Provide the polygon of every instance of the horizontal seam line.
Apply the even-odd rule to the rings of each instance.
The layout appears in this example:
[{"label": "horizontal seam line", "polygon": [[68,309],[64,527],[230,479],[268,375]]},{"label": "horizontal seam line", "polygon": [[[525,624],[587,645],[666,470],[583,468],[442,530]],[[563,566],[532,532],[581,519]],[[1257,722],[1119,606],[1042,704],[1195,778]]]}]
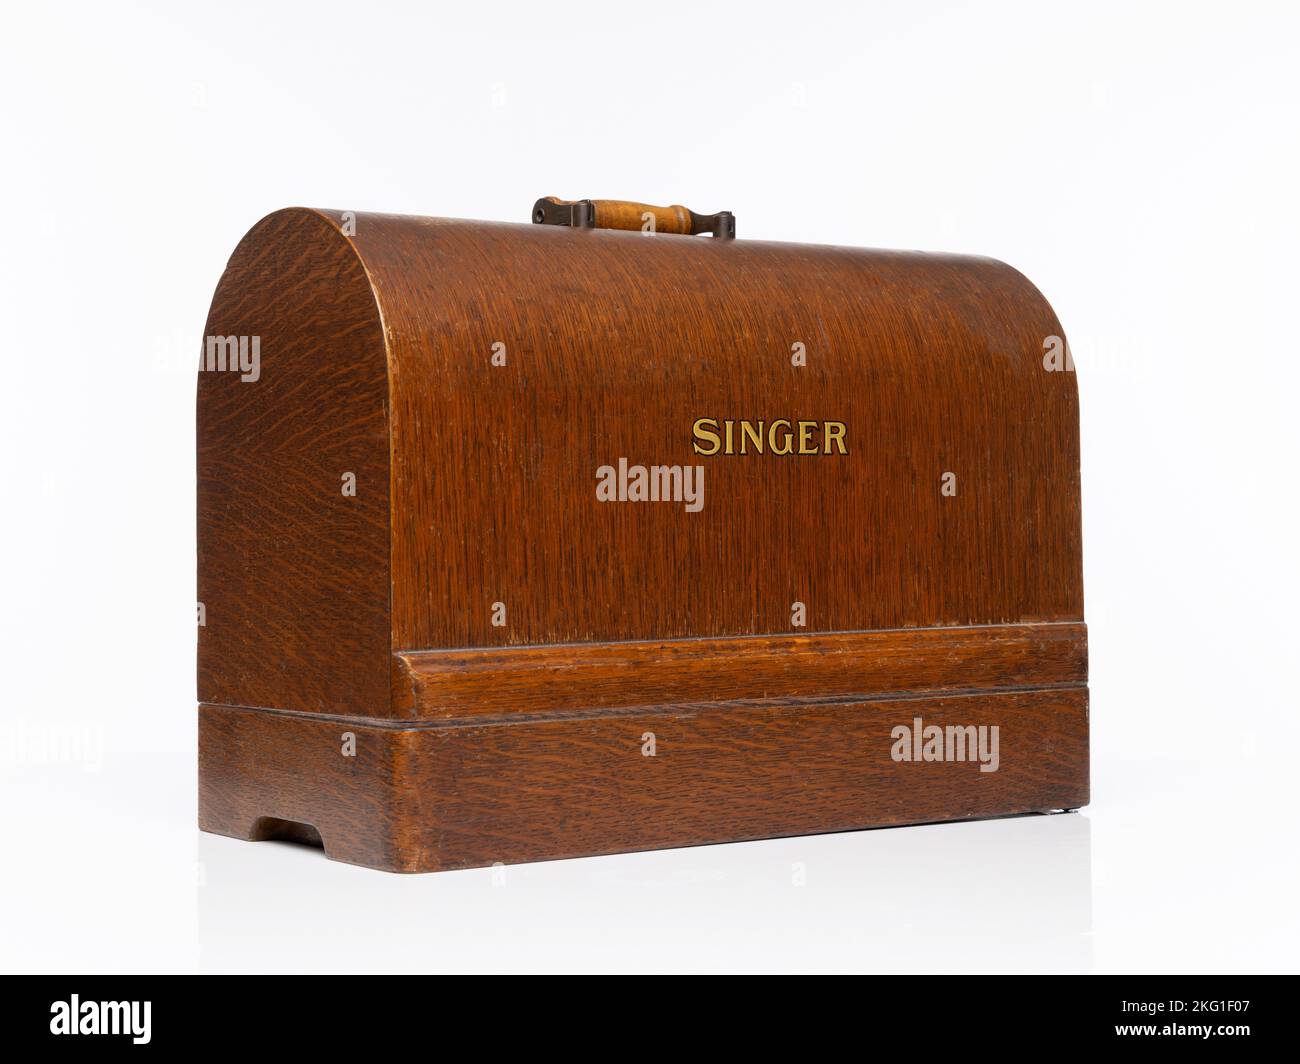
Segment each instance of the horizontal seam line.
[{"label": "horizontal seam line", "polygon": [[947,625],[874,629],[857,629],[795,632],[751,633],[738,635],[677,637],[665,639],[602,640],[555,643],[509,644],[467,647],[413,648],[392,649],[391,654],[396,657],[419,656],[451,656],[460,654],[562,649],[597,648],[616,646],[652,646],[761,641],[821,637],[936,633],[941,632],[998,631],[1010,634],[1020,630],[1060,627],[1087,627],[1084,620],[1058,620],[1054,621],[969,625]]},{"label": "horizontal seam line", "polygon": [[1082,690],[1087,690],[1087,681],[1070,681],[1056,683],[980,688],[935,689],[881,693],[770,699],[736,699],[712,702],[658,703],[625,706],[496,714],[466,715],[435,718],[383,718],[334,714],[208,702],[198,703],[203,706],[315,721],[340,723],[387,730],[405,731],[504,726],[516,724],[642,716],[689,715],[693,716],[747,709],[797,709],[863,703],[884,703]]}]

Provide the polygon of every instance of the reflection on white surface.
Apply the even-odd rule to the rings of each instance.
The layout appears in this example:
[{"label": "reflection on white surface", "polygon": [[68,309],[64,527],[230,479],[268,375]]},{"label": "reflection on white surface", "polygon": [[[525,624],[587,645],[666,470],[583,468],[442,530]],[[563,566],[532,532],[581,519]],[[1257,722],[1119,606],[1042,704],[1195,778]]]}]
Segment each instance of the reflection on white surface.
[{"label": "reflection on white surface", "polygon": [[1231,775],[1216,777],[1203,762],[1187,757],[1094,763],[1093,793],[1106,799],[1076,814],[887,829],[514,866],[495,876],[492,868],[403,877],[328,861],[321,851],[282,843],[246,843],[196,831],[194,754],[123,754],[108,748],[97,765],[0,763],[0,808],[9,859],[0,876],[0,969],[19,972],[652,971],[1108,972],[1292,971],[1300,954],[1300,855],[1285,799],[1293,777],[1282,770],[1294,745],[1273,744],[1249,761],[1221,761]]},{"label": "reflection on white surface", "polygon": [[343,963],[369,970],[673,970],[1088,971],[1091,966],[1090,823],[1085,813],[890,829],[412,876],[392,875],[329,862],[319,850],[282,843],[249,843],[203,834],[198,841],[203,883],[198,888],[199,965],[205,971],[332,970]]}]

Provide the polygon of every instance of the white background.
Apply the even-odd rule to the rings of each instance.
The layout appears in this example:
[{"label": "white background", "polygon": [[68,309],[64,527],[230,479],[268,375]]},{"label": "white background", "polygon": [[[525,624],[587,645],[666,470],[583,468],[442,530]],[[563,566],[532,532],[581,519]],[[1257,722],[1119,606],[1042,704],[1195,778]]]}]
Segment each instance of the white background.
[{"label": "white background", "polygon": [[[623,970],[1142,971],[1295,970],[1300,949],[1300,831],[1293,805],[1300,748],[1296,687],[1297,251],[1300,246],[1300,17],[1294,4],[709,3],[640,5],[223,3],[9,5],[0,46],[0,271],[0,432],[4,513],[0,709],[0,968],[22,970]],[[741,237],[984,253],[1013,263],[1048,295],[1071,338],[1082,401],[1086,591],[1092,662],[1093,804],[1079,815],[876,831],[512,867],[498,886],[488,870],[403,878],[332,863],[312,849],[199,835],[195,826],[193,371],[209,299],[229,252],[257,218],[286,204],[522,221],[542,194],[627,198],[736,212]]]}]

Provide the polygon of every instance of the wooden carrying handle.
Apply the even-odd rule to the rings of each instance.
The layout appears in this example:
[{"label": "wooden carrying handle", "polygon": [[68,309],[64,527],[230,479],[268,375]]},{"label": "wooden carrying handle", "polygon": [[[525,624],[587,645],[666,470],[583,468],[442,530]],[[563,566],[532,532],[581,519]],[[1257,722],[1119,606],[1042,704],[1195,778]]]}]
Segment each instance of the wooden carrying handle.
[{"label": "wooden carrying handle", "polygon": [[713,215],[701,215],[681,205],[659,206],[620,200],[590,200],[567,201],[545,196],[534,204],[532,219],[535,224],[565,225],[577,228],[599,228],[690,235],[710,234],[717,238],[728,239],[735,237],[735,221],[731,212],[723,211]]}]

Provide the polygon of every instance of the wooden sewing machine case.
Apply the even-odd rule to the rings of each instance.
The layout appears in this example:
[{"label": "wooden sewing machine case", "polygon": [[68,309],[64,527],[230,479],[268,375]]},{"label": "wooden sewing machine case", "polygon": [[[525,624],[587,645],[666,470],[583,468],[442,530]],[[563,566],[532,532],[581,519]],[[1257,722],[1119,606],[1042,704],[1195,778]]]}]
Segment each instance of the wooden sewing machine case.
[{"label": "wooden sewing machine case", "polygon": [[993,259],[733,239],[734,218],[616,202],[544,200],[529,225],[290,209],[265,217],[238,244],[213,298],[198,381],[199,817],[201,829],[245,839],[283,837],[320,842],[331,859],[411,872],[1080,807],[1088,801],[1088,691],[1082,584],[1077,388],[1054,311],[1021,273]]}]

